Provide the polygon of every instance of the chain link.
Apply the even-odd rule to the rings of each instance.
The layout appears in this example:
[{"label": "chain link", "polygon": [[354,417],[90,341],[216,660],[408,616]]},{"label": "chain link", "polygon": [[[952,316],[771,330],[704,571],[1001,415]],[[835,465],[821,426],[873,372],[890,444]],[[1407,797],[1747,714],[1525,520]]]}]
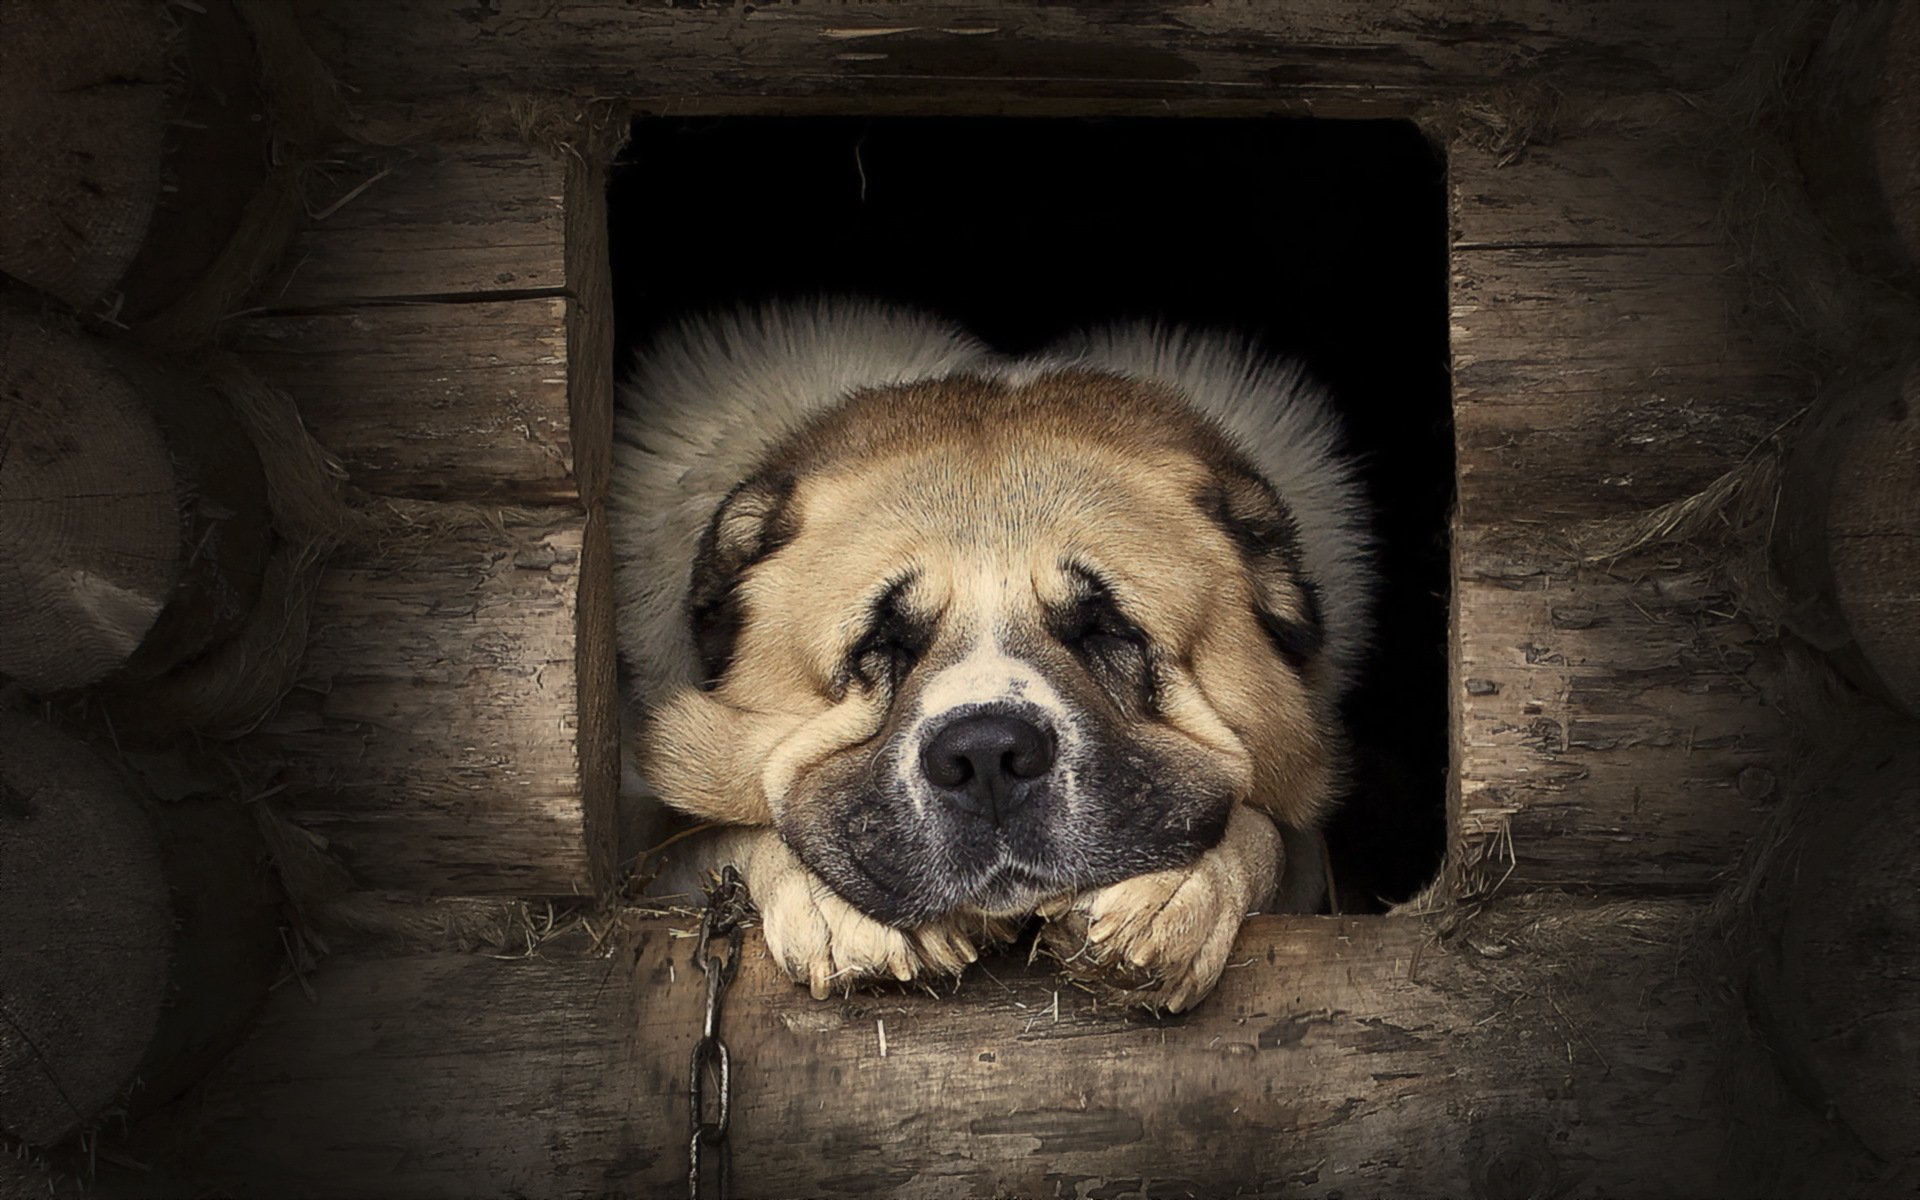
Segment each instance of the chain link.
[{"label": "chain link", "polygon": [[[710,884],[693,956],[707,983],[702,1035],[692,1053],[689,1084],[690,1107],[689,1194],[695,1200],[702,1198],[706,1172],[703,1159],[709,1152],[713,1162],[714,1196],[726,1200],[730,1185],[730,1146],[727,1140],[730,1122],[731,1066],[729,1050],[717,1032],[723,994],[737,972],[743,939],[742,921],[747,911],[747,893],[742,878],[733,866],[728,864]],[[726,938],[724,953],[716,957],[710,948],[717,938]]]}]

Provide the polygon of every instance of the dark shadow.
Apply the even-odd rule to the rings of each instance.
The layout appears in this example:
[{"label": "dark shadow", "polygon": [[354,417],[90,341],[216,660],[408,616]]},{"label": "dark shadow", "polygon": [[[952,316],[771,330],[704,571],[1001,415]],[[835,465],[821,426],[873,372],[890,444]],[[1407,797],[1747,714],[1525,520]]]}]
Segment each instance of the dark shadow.
[{"label": "dark shadow", "polygon": [[1355,740],[1356,784],[1329,830],[1341,893],[1350,912],[1409,897],[1431,878],[1442,855],[1449,746],[1447,679],[1448,518],[1453,502],[1454,465],[1447,347],[1445,190],[1442,157],[1409,123],[1396,121],[1230,120],[756,119],[642,120],[611,178],[610,228],[618,345],[629,350],[667,319],[745,299],[833,291],[885,296],[947,313],[1009,353],[1034,349],[1073,327],[1128,316],[1155,316],[1252,332],[1275,351],[1300,357],[1338,395],[1376,503],[1384,585],[1373,664],[1349,706]]}]

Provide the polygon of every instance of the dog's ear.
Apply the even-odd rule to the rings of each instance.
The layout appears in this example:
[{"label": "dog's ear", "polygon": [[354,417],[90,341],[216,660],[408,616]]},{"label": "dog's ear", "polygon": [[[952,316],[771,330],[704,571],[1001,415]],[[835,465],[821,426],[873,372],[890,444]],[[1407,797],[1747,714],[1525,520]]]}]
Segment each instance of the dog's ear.
[{"label": "dog's ear", "polygon": [[796,481],[791,475],[761,475],[737,484],[719,504],[700,542],[693,564],[688,606],[690,622],[700,667],[699,685],[704,691],[716,687],[731,665],[745,615],[738,589],[748,570],[790,541],[798,528],[790,505]]},{"label": "dog's ear", "polygon": [[1303,568],[1298,527],[1291,512],[1266,478],[1237,465],[1216,466],[1213,480],[1199,497],[1200,506],[1237,546],[1254,589],[1254,613],[1274,650],[1297,671],[1305,671],[1323,648],[1324,632],[1316,587]]}]

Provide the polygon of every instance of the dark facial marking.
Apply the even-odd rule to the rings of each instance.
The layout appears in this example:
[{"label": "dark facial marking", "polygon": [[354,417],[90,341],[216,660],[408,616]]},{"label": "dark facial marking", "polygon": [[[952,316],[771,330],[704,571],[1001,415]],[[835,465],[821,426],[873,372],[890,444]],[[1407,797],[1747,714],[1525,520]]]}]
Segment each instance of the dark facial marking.
[{"label": "dark facial marking", "polygon": [[794,476],[784,475],[772,478],[753,477],[736,486],[719,505],[699,545],[693,565],[688,601],[690,622],[701,670],[700,688],[711,691],[729,670],[746,613],[737,590],[748,570],[786,545],[798,531],[790,503],[796,483]]},{"label": "dark facial marking", "polygon": [[1256,589],[1255,615],[1273,650],[1297,672],[1303,672],[1323,649],[1324,632],[1316,587],[1303,571],[1295,519],[1268,481],[1248,471],[1225,467],[1196,500],[1202,509],[1236,545],[1251,574]]},{"label": "dark facial marking", "polygon": [[898,691],[900,685],[925,654],[933,639],[932,622],[922,615],[912,612],[904,603],[905,592],[917,580],[917,573],[908,573],[890,584],[871,604],[865,632],[849,653],[843,671],[843,676],[871,688],[884,682],[893,691]]},{"label": "dark facial marking", "polygon": [[1149,713],[1155,710],[1157,689],[1150,642],[1144,630],[1123,611],[1109,582],[1087,564],[1069,561],[1061,564],[1073,587],[1066,604],[1049,607],[1046,617],[1048,630],[1074,655],[1109,695]]}]

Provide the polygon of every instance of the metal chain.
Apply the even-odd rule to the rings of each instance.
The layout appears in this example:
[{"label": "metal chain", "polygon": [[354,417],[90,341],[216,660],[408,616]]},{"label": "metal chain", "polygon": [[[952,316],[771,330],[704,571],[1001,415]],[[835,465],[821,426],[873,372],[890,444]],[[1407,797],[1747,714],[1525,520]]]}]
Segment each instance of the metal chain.
[{"label": "metal chain", "polygon": [[[710,1151],[714,1164],[714,1196],[726,1200],[730,1184],[730,1147],[727,1140],[730,1121],[731,1082],[730,1053],[717,1031],[722,997],[737,972],[743,939],[742,921],[748,908],[745,884],[734,866],[728,864],[709,885],[706,908],[699,929],[694,958],[707,983],[703,1032],[692,1053],[689,1087],[690,1102],[689,1193],[693,1200],[701,1200],[704,1180],[703,1152]],[[725,937],[724,955],[717,957],[710,952],[712,942]],[[715,1089],[709,1098],[708,1083]]]}]

